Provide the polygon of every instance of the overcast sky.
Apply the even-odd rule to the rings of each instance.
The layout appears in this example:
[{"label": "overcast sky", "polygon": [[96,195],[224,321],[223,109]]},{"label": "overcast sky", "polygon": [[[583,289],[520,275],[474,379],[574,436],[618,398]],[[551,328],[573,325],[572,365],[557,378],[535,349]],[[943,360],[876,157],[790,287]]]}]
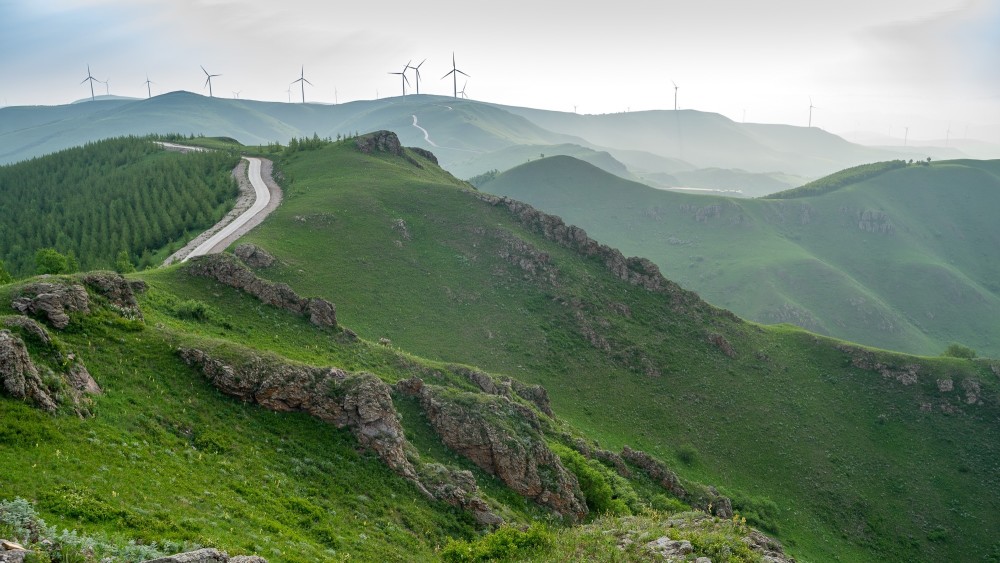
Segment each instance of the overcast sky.
[{"label": "overcast sky", "polygon": [[580,113],[602,113],[673,108],[676,81],[680,108],[720,113],[737,120],[806,125],[812,97],[814,125],[839,134],[861,129],[901,139],[907,126],[910,139],[977,137],[1000,143],[1000,0],[760,0],[616,0],[600,3],[506,0],[502,2],[417,1],[197,0],[0,0],[0,101],[1,105],[62,104],[90,96],[84,80],[88,63],[96,79],[109,79],[110,94],[145,97],[147,72],[154,95],[178,89],[207,94],[200,65],[220,76],[212,81],[215,95],[287,102],[289,84],[305,65],[307,100],[331,103],[400,95],[400,78],[389,73],[423,61],[421,93],[451,94],[452,82],[440,78],[450,69],[453,50],[460,70],[470,74],[466,91],[472,99]]}]

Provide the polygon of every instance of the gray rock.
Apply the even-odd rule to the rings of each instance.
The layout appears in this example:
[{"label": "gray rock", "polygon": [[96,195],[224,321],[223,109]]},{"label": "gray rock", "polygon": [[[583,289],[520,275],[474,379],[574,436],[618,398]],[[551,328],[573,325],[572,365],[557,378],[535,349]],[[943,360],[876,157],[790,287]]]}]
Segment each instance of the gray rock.
[{"label": "gray rock", "polygon": [[51,339],[45,328],[29,317],[18,315],[3,318],[3,325],[12,328],[21,329],[22,332],[31,337],[38,343],[46,346],[51,345]]},{"label": "gray rock", "polygon": [[89,314],[89,298],[83,286],[73,284],[67,285],[58,283],[42,282],[35,282],[22,287],[11,306],[20,313],[42,316],[48,320],[49,324],[58,329],[64,329],[69,323],[68,311],[81,311]]},{"label": "gray rock", "polygon": [[693,552],[693,547],[690,541],[684,540],[672,540],[668,537],[661,537],[646,544],[645,547],[656,555],[656,556],[672,560],[684,560],[685,556]]},{"label": "gray rock", "polygon": [[28,400],[33,402],[47,412],[55,412],[57,404],[42,381],[23,341],[8,330],[4,329],[0,331],[0,383],[5,391],[15,398]]},{"label": "gray rock", "polygon": [[245,243],[236,247],[234,251],[235,255],[243,261],[248,266],[252,268],[268,268],[274,263],[275,259],[271,254],[256,245],[249,243]]},{"label": "gray rock", "polygon": [[195,551],[177,554],[165,557],[149,560],[143,563],[229,563],[230,559],[226,553],[212,548],[204,548]]},{"label": "gray rock", "polygon": [[84,275],[82,279],[86,285],[105,298],[122,314],[128,318],[142,320],[143,317],[134,293],[133,285],[121,275],[115,272],[92,272]]}]

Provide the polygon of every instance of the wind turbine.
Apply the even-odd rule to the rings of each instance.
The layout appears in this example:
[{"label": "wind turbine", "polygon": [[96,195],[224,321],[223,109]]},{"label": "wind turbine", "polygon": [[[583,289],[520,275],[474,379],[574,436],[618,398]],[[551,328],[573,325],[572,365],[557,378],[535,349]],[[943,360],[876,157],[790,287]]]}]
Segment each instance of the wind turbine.
[{"label": "wind turbine", "polygon": [[233,91],[234,100],[235,99],[239,99],[239,97],[240,91]]},{"label": "wind turbine", "polygon": [[151,98],[151,90],[150,86],[153,82],[148,78],[148,74],[147,73],[146,80],[144,83],[147,87],[148,98]]},{"label": "wind turbine", "polygon": [[407,66],[415,71],[416,94],[419,95],[420,93],[419,87],[420,79],[420,74],[419,69],[426,60],[425,58],[421,63],[415,66],[411,66],[408,64]]},{"label": "wind turbine", "polygon": [[908,127],[904,127],[904,147],[907,146],[908,134],[909,127],[907,126]]},{"label": "wind turbine", "polygon": [[675,92],[674,99],[674,110],[677,111],[678,109],[678,94],[679,86],[673,81],[671,81],[674,87]]},{"label": "wind turbine", "polygon": [[202,65],[201,68],[206,76],[206,80],[205,84],[209,87],[210,93],[210,97],[213,97],[211,78],[221,76],[221,74],[210,74]]},{"label": "wind turbine", "polygon": [[291,90],[290,89],[290,85],[289,87],[286,91],[286,92],[288,96],[288,103],[292,103],[290,101],[290,94]]},{"label": "wind turbine", "polygon": [[104,83],[106,87],[106,96],[110,96],[110,89],[109,85],[110,79],[109,77],[108,79],[104,81],[99,81]]},{"label": "wind turbine", "polygon": [[449,74],[453,76],[453,81],[454,97],[458,98],[457,79],[457,75],[461,74],[469,78],[471,78],[469,75],[462,71],[457,69],[455,61],[455,55],[453,51],[453,69],[444,75],[442,79],[446,78]]},{"label": "wind turbine", "polygon": [[810,96],[809,99],[810,102],[809,107],[809,112],[808,127],[812,128],[811,127],[812,111],[814,109],[819,109],[818,107],[814,106]]},{"label": "wind turbine", "polygon": [[406,87],[408,84],[408,80],[406,76],[406,70],[410,68],[410,63],[412,60],[406,64],[401,72],[390,72],[389,74],[397,75],[401,75],[402,79],[402,94],[405,98],[406,92]]},{"label": "wind turbine", "polygon": [[311,82],[304,78],[304,66],[303,64],[300,74],[300,78],[292,82],[291,84],[300,83],[301,87],[302,103],[305,104],[304,91],[304,86],[307,82],[312,86]]},{"label": "wind turbine", "polygon": [[463,87],[458,93],[462,98],[468,99],[468,96],[465,91],[467,84],[467,79],[463,85]]},{"label": "wind turbine", "polygon": [[88,76],[82,80],[80,84],[90,81],[90,88],[92,96],[92,102],[95,98],[93,87],[93,81],[101,82],[92,76],[88,63],[87,68]]}]

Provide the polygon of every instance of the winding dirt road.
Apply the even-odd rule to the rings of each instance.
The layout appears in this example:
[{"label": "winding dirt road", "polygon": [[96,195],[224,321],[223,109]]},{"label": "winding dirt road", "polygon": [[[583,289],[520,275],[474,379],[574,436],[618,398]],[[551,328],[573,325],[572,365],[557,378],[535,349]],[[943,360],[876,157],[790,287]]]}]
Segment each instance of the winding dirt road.
[{"label": "winding dirt road", "polygon": [[[164,265],[186,261],[193,257],[222,252],[236,240],[258,225],[280,204],[282,197],[281,189],[274,181],[271,174],[273,163],[269,160],[256,157],[242,157],[246,164],[241,164],[234,172],[241,184],[241,194],[233,210],[225,217],[165,260]],[[196,148],[160,143],[169,150],[200,150]],[[246,177],[242,174],[246,169]]]}]

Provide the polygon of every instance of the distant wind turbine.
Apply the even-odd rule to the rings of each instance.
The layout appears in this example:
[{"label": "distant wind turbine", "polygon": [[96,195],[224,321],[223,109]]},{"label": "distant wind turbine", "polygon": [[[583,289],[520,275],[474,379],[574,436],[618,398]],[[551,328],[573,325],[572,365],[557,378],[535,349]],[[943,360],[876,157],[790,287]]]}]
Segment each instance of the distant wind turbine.
[{"label": "distant wind turbine", "polygon": [[82,80],[80,84],[90,81],[90,88],[93,102],[95,98],[93,87],[93,81],[101,82],[92,76],[88,63],[87,68],[88,74],[86,78]]},{"label": "distant wind turbine", "polygon": [[454,76],[453,77],[453,81],[454,97],[458,98],[457,79],[457,75],[462,74],[468,78],[472,78],[468,74],[458,69],[456,65],[454,51],[453,54],[453,69],[444,75],[442,78],[443,79],[450,75]]},{"label": "distant wind turbine", "polygon": [[818,107],[814,106],[811,97],[809,99],[810,104],[809,105],[809,110],[808,127],[810,127],[811,129],[812,111],[814,109],[819,109]]},{"label": "distant wind turbine", "polygon": [[151,90],[150,85],[153,83],[149,78],[147,73],[146,80],[144,83],[147,87],[148,98],[151,98]]},{"label": "distant wind turbine", "polygon": [[233,91],[234,100],[235,99],[239,99],[239,97],[240,91]]},{"label": "distant wind turbine", "polygon": [[467,79],[463,85],[463,88],[457,93],[463,98],[468,99],[468,95],[466,93]]},{"label": "distant wind turbine", "polygon": [[291,93],[290,86],[286,91],[286,92],[288,95],[288,103],[292,103],[290,101],[290,91]]},{"label": "distant wind turbine", "polygon": [[304,66],[303,64],[300,74],[300,78],[292,82],[291,84],[300,83],[301,87],[302,103],[305,104],[304,91],[304,85],[307,83],[312,86],[311,82],[304,78]]},{"label": "distant wind turbine", "polygon": [[675,92],[674,93],[674,110],[677,111],[678,109],[678,94],[679,86],[675,83],[677,82],[672,81],[672,83],[674,87]]},{"label": "distant wind turbine", "polygon": [[207,85],[209,89],[210,93],[210,97],[213,97],[211,78],[221,76],[221,74],[210,74],[202,65],[201,68],[206,76],[206,80],[205,85]]},{"label": "distant wind turbine", "polygon": [[110,96],[110,88],[109,86],[110,78],[106,79],[108,80],[102,81],[105,84],[106,88],[106,96]]},{"label": "distant wind turbine", "polygon": [[949,122],[948,128],[946,132],[946,147],[950,145],[950,128],[951,124]]},{"label": "distant wind turbine", "polygon": [[406,64],[401,72],[390,72],[389,74],[397,75],[401,75],[402,79],[402,94],[405,98],[406,92],[406,87],[408,84],[408,80],[406,74],[407,69],[411,68],[410,65],[411,60]]},{"label": "distant wind turbine", "polygon": [[407,66],[415,71],[416,94],[420,95],[419,83],[420,85],[420,73],[419,68],[426,62],[426,58],[421,63],[415,66],[411,66],[408,64]]},{"label": "distant wind turbine", "polygon": [[908,134],[909,127],[907,126],[908,127],[904,127],[904,147],[907,146]]}]

